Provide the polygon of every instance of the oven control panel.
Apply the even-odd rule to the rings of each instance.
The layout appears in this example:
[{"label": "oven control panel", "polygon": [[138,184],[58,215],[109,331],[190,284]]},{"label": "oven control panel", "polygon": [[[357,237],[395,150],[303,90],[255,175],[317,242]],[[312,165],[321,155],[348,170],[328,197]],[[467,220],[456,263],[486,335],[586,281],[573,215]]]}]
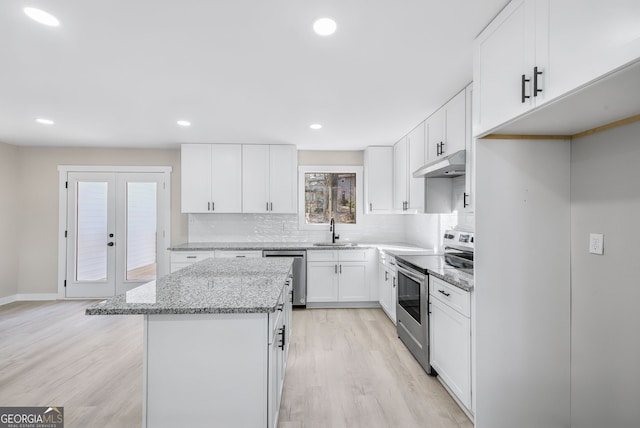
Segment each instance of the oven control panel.
[{"label": "oven control panel", "polygon": [[461,248],[465,249],[469,251],[473,251],[474,247],[474,233],[470,232],[455,230],[446,230],[444,236],[443,243],[445,247]]}]

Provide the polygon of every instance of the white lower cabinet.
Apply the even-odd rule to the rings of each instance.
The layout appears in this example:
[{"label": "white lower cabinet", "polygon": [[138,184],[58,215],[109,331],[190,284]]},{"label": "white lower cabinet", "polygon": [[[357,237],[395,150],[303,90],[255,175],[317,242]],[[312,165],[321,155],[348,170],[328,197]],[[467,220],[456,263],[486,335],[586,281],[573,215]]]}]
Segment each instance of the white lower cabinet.
[{"label": "white lower cabinet", "polygon": [[[367,302],[372,300],[372,292],[368,279],[372,279],[375,275],[375,265],[369,261],[368,250],[364,249],[353,249],[348,250],[307,250],[307,299],[308,303],[357,302]],[[373,268],[373,274],[370,273]]]},{"label": "white lower cabinet", "polygon": [[262,250],[242,250],[238,251],[230,250],[215,250],[215,258],[262,258]]},{"label": "white lower cabinet", "polygon": [[280,298],[278,309],[272,313],[197,314],[181,315],[176,314],[144,315],[144,371],[143,427],[163,428],[176,427],[261,427],[276,428],[286,368],[291,326],[291,286],[289,281]]},{"label": "white lower cabinet", "polygon": [[378,272],[379,301],[383,310],[392,321],[396,325],[396,305],[397,295],[395,261],[394,257],[381,253],[379,259]]},{"label": "white lower cabinet", "polygon": [[207,258],[214,258],[214,251],[171,251],[171,259],[170,272],[172,273],[199,261],[203,260]]},{"label": "white lower cabinet", "polygon": [[471,368],[471,331],[470,308],[470,293],[430,275],[430,331],[430,363],[440,378],[466,409],[472,409]]}]

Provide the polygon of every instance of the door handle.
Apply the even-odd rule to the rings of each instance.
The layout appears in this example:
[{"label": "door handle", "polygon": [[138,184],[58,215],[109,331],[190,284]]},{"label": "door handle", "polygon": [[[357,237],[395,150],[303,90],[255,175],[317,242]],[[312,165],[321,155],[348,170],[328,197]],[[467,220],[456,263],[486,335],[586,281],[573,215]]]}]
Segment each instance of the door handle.
[{"label": "door handle", "polygon": [[107,245],[111,247],[115,245],[114,242],[108,242]]},{"label": "door handle", "polygon": [[115,237],[114,236],[113,232],[112,234],[111,232],[108,236],[111,238]]}]

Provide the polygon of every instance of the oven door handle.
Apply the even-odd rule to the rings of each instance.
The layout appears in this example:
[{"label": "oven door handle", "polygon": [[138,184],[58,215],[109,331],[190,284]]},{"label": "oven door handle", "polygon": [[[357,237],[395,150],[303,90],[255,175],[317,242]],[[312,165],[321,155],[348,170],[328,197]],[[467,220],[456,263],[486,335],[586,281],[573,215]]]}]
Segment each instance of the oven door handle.
[{"label": "oven door handle", "polygon": [[425,281],[426,280],[426,276],[422,276],[405,268],[401,265],[397,265],[398,272],[419,283],[421,283]]}]

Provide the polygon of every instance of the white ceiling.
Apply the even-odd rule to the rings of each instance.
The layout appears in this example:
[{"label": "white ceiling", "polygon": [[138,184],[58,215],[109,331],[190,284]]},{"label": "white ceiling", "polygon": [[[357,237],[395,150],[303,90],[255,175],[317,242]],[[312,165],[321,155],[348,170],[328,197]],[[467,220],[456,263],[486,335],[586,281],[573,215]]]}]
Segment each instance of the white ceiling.
[{"label": "white ceiling", "polygon": [[[0,4],[0,141],[8,144],[39,146],[173,147],[184,142],[244,142],[296,144],[300,149],[350,150],[394,143],[472,80],[472,40],[509,0],[91,0],[4,0]],[[28,18],[21,9],[27,6],[38,7],[55,15],[62,24],[56,28],[43,26]],[[312,31],[313,21],[326,15],[336,20],[339,30],[331,37],[320,37]],[[56,125],[48,126],[35,123],[37,116],[53,119]],[[190,129],[176,126],[178,118],[192,121]],[[318,132],[308,128],[313,122],[324,125]]]}]

